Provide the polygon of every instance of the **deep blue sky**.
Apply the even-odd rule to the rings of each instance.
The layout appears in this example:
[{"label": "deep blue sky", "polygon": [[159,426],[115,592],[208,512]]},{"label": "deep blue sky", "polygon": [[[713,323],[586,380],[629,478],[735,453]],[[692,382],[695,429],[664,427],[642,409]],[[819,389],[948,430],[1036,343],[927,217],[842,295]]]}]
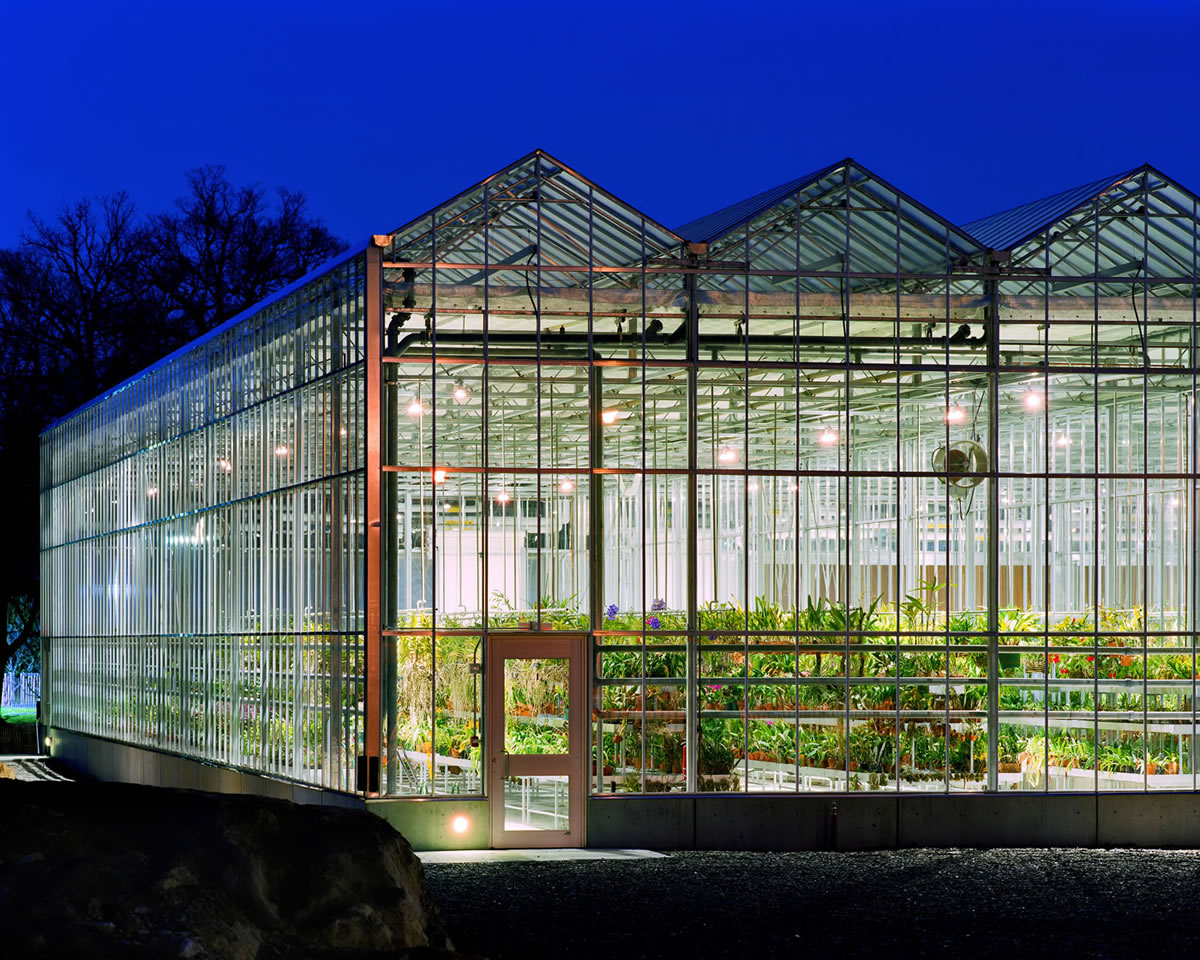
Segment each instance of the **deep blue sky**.
[{"label": "deep blue sky", "polygon": [[16,244],[28,209],[47,217],[68,200],[126,189],[144,212],[167,208],[183,189],[183,171],[204,163],[225,163],[234,182],[287,186],[307,193],[311,210],[348,241],[391,230],[539,145],[669,227],[849,155],[957,223],[1149,161],[1200,193],[1200,4],[1179,0],[1073,3],[973,2],[741,3],[441,3],[431,0],[362,4],[225,2],[0,2],[0,246]]}]

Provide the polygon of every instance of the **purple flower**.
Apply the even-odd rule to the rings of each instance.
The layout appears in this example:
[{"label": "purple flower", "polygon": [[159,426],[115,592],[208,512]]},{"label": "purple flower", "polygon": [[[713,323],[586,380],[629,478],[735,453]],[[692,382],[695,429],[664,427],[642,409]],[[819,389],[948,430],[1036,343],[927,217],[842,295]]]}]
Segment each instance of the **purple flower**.
[{"label": "purple flower", "polygon": [[619,611],[618,606],[614,603],[606,607],[606,620],[614,620]]},{"label": "purple flower", "polygon": [[775,725],[775,721],[771,719],[768,719],[764,722],[769,726],[773,726]]},{"label": "purple flower", "polygon": [[667,606],[665,599],[659,598],[652,601],[651,611],[664,611]]},{"label": "purple flower", "polygon": [[650,629],[656,630],[661,629],[662,624],[658,617],[654,616],[650,616],[647,620],[647,624]]}]

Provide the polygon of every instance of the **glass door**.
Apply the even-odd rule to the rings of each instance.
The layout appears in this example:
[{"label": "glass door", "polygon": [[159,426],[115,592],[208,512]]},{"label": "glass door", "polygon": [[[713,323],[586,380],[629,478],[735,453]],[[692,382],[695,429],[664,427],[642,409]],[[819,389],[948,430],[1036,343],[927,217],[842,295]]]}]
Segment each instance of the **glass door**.
[{"label": "glass door", "polygon": [[582,846],[586,778],[583,764],[586,734],[583,664],[584,636],[555,634],[548,636],[489,636],[487,690],[488,790],[493,848]]}]

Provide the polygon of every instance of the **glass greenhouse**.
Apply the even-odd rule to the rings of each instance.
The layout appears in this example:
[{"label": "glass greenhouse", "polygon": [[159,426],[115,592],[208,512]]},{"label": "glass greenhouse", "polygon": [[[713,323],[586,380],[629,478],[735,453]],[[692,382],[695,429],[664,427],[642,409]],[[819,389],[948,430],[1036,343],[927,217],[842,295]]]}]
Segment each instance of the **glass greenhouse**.
[{"label": "glass greenhouse", "polygon": [[248,784],[285,784],[361,797],[399,823],[434,818],[449,843],[509,846],[595,842],[649,794],[699,805],[722,796],[979,795],[1196,791],[1198,273],[1197,197],[1148,165],[958,227],[848,159],[674,229],[664,227],[539,150],[410,223],[351,252],[47,429],[41,452],[46,710],[54,750],[79,759],[91,740],[249,775]]}]

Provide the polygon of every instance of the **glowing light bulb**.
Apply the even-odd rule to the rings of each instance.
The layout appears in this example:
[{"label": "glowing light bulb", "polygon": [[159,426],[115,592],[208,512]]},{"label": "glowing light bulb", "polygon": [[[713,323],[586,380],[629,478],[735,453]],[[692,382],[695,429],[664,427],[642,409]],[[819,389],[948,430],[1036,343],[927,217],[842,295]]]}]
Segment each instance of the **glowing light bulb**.
[{"label": "glowing light bulb", "polygon": [[718,452],[718,461],[723,464],[732,464],[737,462],[739,458],[739,454],[736,448],[729,446],[725,446]]},{"label": "glowing light bulb", "polygon": [[511,501],[511,496],[506,491],[502,490],[495,495],[495,502],[503,506]]},{"label": "glowing light bulb", "polygon": [[453,398],[457,404],[465,404],[469,399],[471,395],[461,380],[456,382],[453,391]]},{"label": "glowing light bulb", "polygon": [[1058,447],[1063,448],[1070,446],[1071,442],[1069,435],[1065,434],[1062,434],[1057,437],[1055,442]]},{"label": "glowing light bulb", "polygon": [[469,827],[469,821],[465,816],[459,815],[453,818],[451,822],[451,829],[457,834],[462,834],[466,832]]},{"label": "glowing light bulb", "polygon": [[433,483],[436,485],[445,483],[447,475],[447,471],[444,469],[435,469],[433,472]]},{"label": "glowing light bulb", "polygon": [[340,436],[344,437],[347,436],[348,432],[346,427],[342,426],[339,431]]},{"label": "glowing light bulb", "polygon": [[749,481],[747,488],[749,493],[754,494],[758,492],[759,488],[759,484],[755,481]]},{"label": "glowing light bulb", "polygon": [[946,423],[951,424],[960,424],[964,422],[967,415],[965,409],[958,405],[953,405],[946,409],[945,418]]},{"label": "glowing light bulb", "polygon": [[818,444],[825,446],[831,446],[836,445],[839,441],[839,435],[837,431],[831,428],[827,427],[821,430],[818,435]]},{"label": "glowing light bulb", "polygon": [[614,425],[618,418],[618,411],[615,409],[607,409],[601,412],[601,421],[606,425]]},{"label": "glowing light bulb", "polygon": [[150,498],[156,497],[158,493],[158,488],[155,486],[149,486],[146,490],[146,496]]},{"label": "glowing light bulb", "polygon": [[224,472],[228,473],[232,471],[232,463],[228,458],[220,457],[216,461],[218,469]]},{"label": "glowing light bulb", "polygon": [[278,457],[287,457],[289,453],[289,449],[286,444],[281,443],[275,447],[274,453]]},{"label": "glowing light bulb", "polygon": [[575,484],[570,478],[564,478],[559,484],[559,491],[565,494],[569,494],[575,491]]},{"label": "glowing light bulb", "polygon": [[1025,409],[1032,412],[1041,410],[1044,405],[1044,397],[1039,391],[1030,390],[1025,393],[1023,399],[1023,405]]},{"label": "glowing light bulb", "polygon": [[407,408],[407,415],[411,417],[418,418],[424,415],[425,410],[419,399],[414,397]]}]

